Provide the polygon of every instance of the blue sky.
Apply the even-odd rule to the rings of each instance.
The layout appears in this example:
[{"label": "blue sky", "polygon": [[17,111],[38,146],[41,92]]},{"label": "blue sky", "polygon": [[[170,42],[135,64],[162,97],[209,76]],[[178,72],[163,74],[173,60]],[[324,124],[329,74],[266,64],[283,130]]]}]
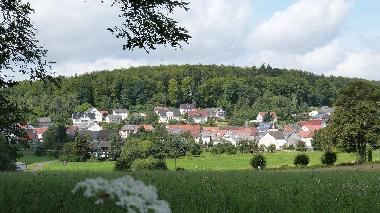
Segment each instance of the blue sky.
[{"label": "blue sky", "polygon": [[235,0],[191,0],[190,12],[177,11],[174,16],[181,24],[189,29],[192,39],[181,51],[175,51],[169,48],[162,48],[148,55],[143,51],[121,51],[122,41],[116,39],[104,29],[117,23],[116,10],[100,4],[98,0],[89,0],[85,3],[77,0],[29,0],[36,11],[33,20],[39,31],[38,35],[41,42],[49,51],[49,58],[57,62],[54,66],[54,71],[59,75],[71,75],[99,70],[142,65],[175,64],[199,64],[232,64],[244,66],[260,65],[265,63],[282,68],[300,69],[319,74],[356,77],[380,81],[380,15],[378,11],[380,7],[380,1],[376,0]]}]

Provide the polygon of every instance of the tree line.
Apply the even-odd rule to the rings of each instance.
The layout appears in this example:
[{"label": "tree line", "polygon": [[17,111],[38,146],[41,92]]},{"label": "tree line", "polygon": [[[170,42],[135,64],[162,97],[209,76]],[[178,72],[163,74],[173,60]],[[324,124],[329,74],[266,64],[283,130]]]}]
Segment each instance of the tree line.
[{"label": "tree line", "polygon": [[66,77],[60,76],[54,79],[59,83],[37,81],[31,82],[23,81],[8,91],[24,111],[27,119],[32,120],[38,117],[49,116],[56,122],[70,123],[71,113],[80,105],[86,103],[103,110],[111,110],[115,108],[126,108],[132,110],[150,111],[153,106],[159,105],[177,107],[182,103],[195,103],[198,108],[215,107],[223,107],[234,124],[241,124],[248,120],[254,119],[259,111],[275,111],[284,119],[290,118],[292,114],[305,110],[310,106],[331,106],[340,88],[354,80],[349,78],[320,76],[307,72],[274,68],[268,65],[264,65],[260,67],[244,67],[208,65],[164,65],[160,66],[147,66],[96,72],[72,77]]}]

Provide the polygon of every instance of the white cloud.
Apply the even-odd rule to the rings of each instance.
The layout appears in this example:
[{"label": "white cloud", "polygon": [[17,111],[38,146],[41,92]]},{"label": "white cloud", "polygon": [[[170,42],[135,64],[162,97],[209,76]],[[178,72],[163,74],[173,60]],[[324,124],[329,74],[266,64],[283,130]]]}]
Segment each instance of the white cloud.
[{"label": "white cloud", "polygon": [[268,49],[278,51],[298,53],[302,53],[310,51],[319,46],[323,46],[327,44],[337,36],[344,23],[351,5],[351,3],[345,0],[299,0],[285,10],[275,13],[270,19],[263,22],[253,31],[249,41],[252,47],[263,49]]},{"label": "white cloud", "polygon": [[54,71],[56,76],[61,75],[69,75],[82,74],[94,71],[100,71],[106,69],[110,70],[114,69],[123,68],[127,68],[135,66],[142,66],[147,64],[147,62],[142,60],[117,59],[113,58],[103,58],[101,59],[89,62],[70,62],[62,64],[54,68]]},{"label": "white cloud", "polygon": [[341,76],[356,77],[376,80],[380,80],[380,53],[368,52],[360,52],[356,53],[347,53],[347,57],[332,70],[328,72],[328,74]]}]

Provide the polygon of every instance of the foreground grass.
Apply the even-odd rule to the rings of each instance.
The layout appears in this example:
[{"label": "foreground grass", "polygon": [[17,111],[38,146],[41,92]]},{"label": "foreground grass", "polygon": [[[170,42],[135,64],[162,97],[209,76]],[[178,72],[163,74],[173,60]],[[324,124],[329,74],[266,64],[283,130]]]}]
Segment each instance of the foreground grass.
[{"label": "foreground grass", "polygon": [[[160,198],[168,201],[173,212],[307,212],[380,212],[380,172],[376,171],[371,172],[349,171],[316,171],[312,170],[280,171],[215,171],[211,172],[203,171],[185,171],[181,172],[163,171],[155,171],[131,173],[134,177],[157,187]],[[109,202],[101,206],[94,205],[94,200],[87,200],[80,194],[72,194],[71,191],[77,182],[90,177],[116,178],[127,174],[119,172],[87,172],[83,171],[43,172],[37,173],[0,173],[0,204],[5,207],[1,211],[19,212],[124,212]]]},{"label": "foreground grass", "polygon": [[[249,161],[253,156],[249,154],[225,155],[215,155],[205,152],[199,157],[185,157],[177,160],[177,166],[183,167],[187,170],[199,171],[200,170],[214,171],[237,170],[245,170],[250,169]],[[61,171],[65,170],[70,171],[114,171],[114,162],[108,161],[103,162],[88,162],[80,163],[70,162],[65,168],[61,162],[56,162],[45,166],[43,170],[54,171]],[[265,153],[268,168],[278,168],[282,166],[293,166],[293,162],[296,155],[301,152],[278,152],[276,153]],[[337,164],[348,162],[352,162],[356,160],[356,155],[348,153],[338,153],[338,157]],[[320,164],[320,158],[323,152],[307,152],[307,154],[310,158],[310,166],[315,166]],[[373,152],[373,161],[380,161],[380,151]],[[169,169],[174,170],[174,159],[168,159],[167,162]]]}]

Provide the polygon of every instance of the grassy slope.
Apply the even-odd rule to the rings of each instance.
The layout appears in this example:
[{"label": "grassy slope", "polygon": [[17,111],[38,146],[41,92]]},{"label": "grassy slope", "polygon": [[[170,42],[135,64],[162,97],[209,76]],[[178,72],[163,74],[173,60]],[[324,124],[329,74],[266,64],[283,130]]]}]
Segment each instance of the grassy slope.
[{"label": "grassy slope", "polygon": [[[139,172],[131,174],[147,183],[155,185],[158,189],[160,198],[169,202],[173,212],[271,212],[275,211],[292,212],[380,212],[380,172],[362,172],[352,171],[330,172],[309,170],[305,171],[228,171],[221,172],[189,171],[180,172],[160,171]],[[93,204],[93,200],[87,200],[80,194],[71,194],[71,191],[77,182],[89,177],[97,177],[114,178],[126,174],[119,172],[97,172],[72,171],[66,172],[16,173],[0,173],[0,205],[8,207],[2,211],[22,212],[122,212],[110,203],[104,206],[97,206]]]}]

